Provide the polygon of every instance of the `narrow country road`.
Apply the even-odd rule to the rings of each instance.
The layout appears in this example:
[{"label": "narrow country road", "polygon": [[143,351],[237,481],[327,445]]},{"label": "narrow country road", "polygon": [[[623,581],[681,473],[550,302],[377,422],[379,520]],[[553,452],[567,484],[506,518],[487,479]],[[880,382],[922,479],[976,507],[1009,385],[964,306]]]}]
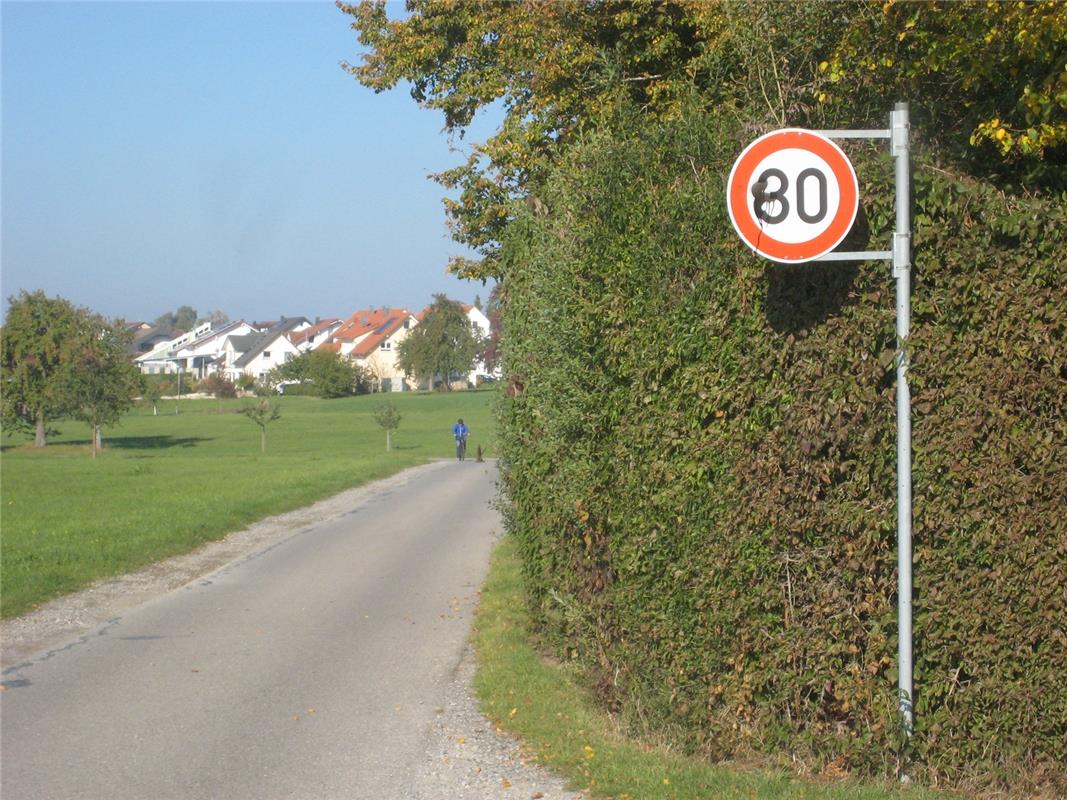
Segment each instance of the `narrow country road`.
[{"label": "narrow country road", "polygon": [[408,798],[425,793],[427,739],[463,657],[473,608],[501,522],[490,504],[495,491],[495,468],[487,464],[450,462],[419,469],[414,480],[375,493],[344,515],[298,531],[215,572],[129,611],[76,642],[37,655],[4,670],[0,788],[4,800],[64,798],[153,799]]}]

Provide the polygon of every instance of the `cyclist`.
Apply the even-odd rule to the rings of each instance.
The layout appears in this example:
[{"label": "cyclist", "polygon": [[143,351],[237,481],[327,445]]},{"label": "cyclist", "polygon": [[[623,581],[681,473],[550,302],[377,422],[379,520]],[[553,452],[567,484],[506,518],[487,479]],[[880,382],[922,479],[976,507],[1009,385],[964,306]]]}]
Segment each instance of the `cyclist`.
[{"label": "cyclist", "polygon": [[466,443],[470,432],[469,428],[465,425],[461,417],[453,427],[452,431],[456,441],[457,459],[462,462],[465,458]]}]

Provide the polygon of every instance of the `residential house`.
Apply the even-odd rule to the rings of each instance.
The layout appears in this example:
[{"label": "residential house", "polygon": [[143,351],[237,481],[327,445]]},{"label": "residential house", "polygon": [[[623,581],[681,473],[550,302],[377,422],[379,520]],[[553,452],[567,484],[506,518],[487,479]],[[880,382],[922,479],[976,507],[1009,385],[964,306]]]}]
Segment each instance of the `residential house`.
[{"label": "residential house", "polygon": [[307,327],[289,332],[288,337],[293,344],[303,353],[314,349],[320,344],[329,340],[332,335],[344,324],[342,319],[334,318],[326,318],[324,319],[316,319],[315,323]]},{"label": "residential house", "polygon": [[[468,319],[477,329],[484,342],[488,343],[491,333],[491,322],[484,312],[474,305],[464,305],[464,310]],[[487,367],[483,358],[479,357],[468,376],[468,381],[473,385],[477,385],[479,376],[486,376],[499,377],[499,374],[493,374]],[[498,368],[495,373],[500,373]]]},{"label": "residential house", "polygon": [[154,350],[161,345],[183,335],[184,331],[163,328],[142,322],[138,323],[131,323],[127,328],[134,335],[126,352],[131,356],[141,356]]},{"label": "residential house", "polygon": [[[272,369],[297,357],[301,353],[286,335],[298,328],[297,324],[286,324],[290,321],[284,318],[273,327],[263,332],[253,331],[249,333],[227,336],[223,348],[224,366],[222,370],[226,377],[236,382],[243,374],[249,374],[258,380],[263,379]],[[306,319],[298,318],[306,323]]]},{"label": "residential house", "polygon": [[177,356],[178,351],[202,337],[209,335],[212,329],[212,323],[206,322],[187,332],[170,333],[168,338],[158,342],[150,350],[135,357],[134,362],[142,373],[149,374],[170,374],[188,371],[187,361]]},{"label": "residential house", "polygon": [[363,369],[375,391],[405,391],[415,387],[397,363],[397,349],[413,327],[418,324],[417,318],[406,309],[385,307],[380,309],[368,309],[357,311],[342,323],[325,342],[319,345],[317,349],[333,351],[345,356]]},{"label": "residential house", "polygon": [[227,337],[245,335],[253,332],[251,325],[243,321],[233,321],[214,328],[206,334],[182,346],[175,351],[174,357],[190,372],[200,379],[219,372],[225,362],[225,344]]}]

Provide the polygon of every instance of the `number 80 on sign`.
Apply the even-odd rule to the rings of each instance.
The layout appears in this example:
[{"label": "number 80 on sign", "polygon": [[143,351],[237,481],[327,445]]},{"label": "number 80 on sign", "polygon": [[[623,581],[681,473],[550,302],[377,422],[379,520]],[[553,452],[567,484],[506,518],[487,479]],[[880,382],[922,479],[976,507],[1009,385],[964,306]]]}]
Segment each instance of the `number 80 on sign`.
[{"label": "number 80 on sign", "polygon": [[731,169],[727,190],[727,206],[731,221],[744,242],[761,256],[784,263],[798,263],[819,258],[838,246],[851,229],[858,211],[858,183],[854,169],[844,152],[827,137],[803,129],[784,129],[764,135],[745,148]]}]

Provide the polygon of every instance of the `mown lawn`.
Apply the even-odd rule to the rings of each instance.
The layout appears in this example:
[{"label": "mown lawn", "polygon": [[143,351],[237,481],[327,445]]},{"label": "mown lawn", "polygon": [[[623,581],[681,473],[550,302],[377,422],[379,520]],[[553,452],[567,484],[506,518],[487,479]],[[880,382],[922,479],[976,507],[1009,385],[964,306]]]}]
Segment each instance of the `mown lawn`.
[{"label": "mown lawn", "polygon": [[[237,411],[244,401],[182,400],[176,415],[174,401],[161,401],[156,417],[150,407],[134,409],[116,428],[105,431],[105,449],[95,460],[90,457],[88,429],[84,424],[62,421],[44,451],[5,435],[0,475],[0,614],[13,617],[52,597],[77,590],[101,578],[131,571],[154,561],[192,549],[262,517],[286,511],[431,459],[455,457],[450,426],[461,416],[472,430],[468,456],[481,444],[489,457],[495,452],[491,407],[495,394],[491,390],[445,394],[392,394],[328,400],[301,397],[279,398],[282,416],[268,427],[267,453],[261,455],[259,429]],[[374,421],[374,412],[386,401],[395,402],[402,416],[390,453],[385,451],[385,434]]]}]

